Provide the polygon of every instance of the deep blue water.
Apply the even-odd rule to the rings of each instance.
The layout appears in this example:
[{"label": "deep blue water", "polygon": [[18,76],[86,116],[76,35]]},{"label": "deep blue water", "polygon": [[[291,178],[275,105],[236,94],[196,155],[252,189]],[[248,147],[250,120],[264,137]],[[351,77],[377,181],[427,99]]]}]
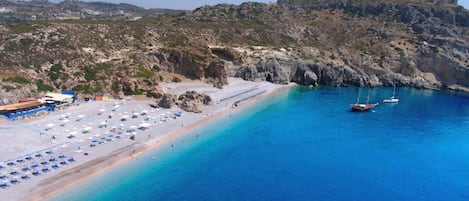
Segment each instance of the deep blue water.
[{"label": "deep blue water", "polygon": [[[56,200],[198,200],[210,201],[229,200],[418,200],[469,200],[469,96],[450,93],[401,88],[396,91],[401,103],[390,105],[380,104],[373,112],[359,113],[349,113],[349,104],[356,101],[357,88],[335,88],[323,87],[314,89],[304,88],[295,88],[251,106],[198,130],[174,142],[174,148],[168,147],[155,151],[60,195]],[[392,93],[392,88],[377,88],[369,93],[372,100],[381,100]],[[365,88],[361,93],[364,100],[367,92]],[[157,156],[157,160],[150,159]]]}]

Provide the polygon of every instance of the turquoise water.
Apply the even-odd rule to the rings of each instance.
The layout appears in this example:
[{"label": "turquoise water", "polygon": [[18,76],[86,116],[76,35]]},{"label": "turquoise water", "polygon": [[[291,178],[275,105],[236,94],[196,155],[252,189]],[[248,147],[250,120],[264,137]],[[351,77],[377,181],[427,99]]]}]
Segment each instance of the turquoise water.
[{"label": "turquoise water", "polygon": [[[54,200],[256,200],[469,200],[469,97],[459,94],[400,88],[397,92],[401,102],[393,105],[380,104],[374,111],[363,113],[350,113],[348,106],[356,100],[357,88],[334,88],[325,87],[315,89],[297,88],[284,92],[207,126],[173,142],[174,146],[157,150],[60,195]],[[370,99],[383,99],[392,93],[392,89],[379,88],[370,91]]]}]

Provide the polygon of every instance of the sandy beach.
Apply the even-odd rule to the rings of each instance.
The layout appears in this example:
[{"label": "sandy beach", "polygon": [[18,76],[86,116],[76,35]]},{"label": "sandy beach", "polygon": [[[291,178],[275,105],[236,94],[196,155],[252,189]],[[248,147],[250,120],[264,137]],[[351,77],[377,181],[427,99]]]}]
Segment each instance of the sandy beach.
[{"label": "sandy beach", "polygon": [[[98,101],[82,102],[78,105],[27,120],[11,122],[0,118],[0,136],[2,153],[0,151],[0,184],[6,184],[0,190],[0,196],[6,200],[43,200],[116,166],[130,161],[140,154],[157,148],[185,134],[214,120],[238,110],[242,107],[267,97],[281,90],[288,88],[294,85],[277,85],[266,82],[250,82],[234,78],[229,78],[229,84],[222,89],[218,89],[202,82],[178,83],[165,84],[163,88],[165,92],[179,95],[187,91],[192,90],[210,95],[214,101],[213,105],[205,106],[202,113],[191,113],[185,112],[175,107],[170,109],[152,108],[148,105],[155,100],[143,98],[129,97],[123,100]],[[239,107],[232,107],[236,102]]]}]

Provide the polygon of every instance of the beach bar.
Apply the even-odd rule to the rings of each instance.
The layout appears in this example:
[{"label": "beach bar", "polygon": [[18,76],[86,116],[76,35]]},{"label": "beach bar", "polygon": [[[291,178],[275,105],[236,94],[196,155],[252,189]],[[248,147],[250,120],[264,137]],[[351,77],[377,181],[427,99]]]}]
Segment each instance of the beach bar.
[{"label": "beach bar", "polygon": [[47,93],[44,97],[39,100],[40,101],[46,104],[46,106],[50,108],[50,111],[54,111],[57,109],[62,109],[66,108],[71,105],[74,101],[75,99],[75,95],[70,94],[58,93]]},{"label": "beach bar", "polygon": [[41,113],[47,113],[51,110],[48,109],[50,108],[45,106],[45,104],[39,101],[26,101],[28,102],[23,102],[7,105],[0,106],[0,114],[3,115],[9,119],[12,120],[18,119],[30,116],[35,116],[40,114]]},{"label": "beach bar", "polygon": [[32,116],[37,116],[41,114],[47,114],[48,112],[66,108],[76,101],[76,96],[75,92],[66,91],[68,92],[56,93],[48,93],[42,98],[38,100],[34,98],[21,99],[19,103],[12,104],[0,106],[0,115],[4,116],[10,120],[16,120]]}]

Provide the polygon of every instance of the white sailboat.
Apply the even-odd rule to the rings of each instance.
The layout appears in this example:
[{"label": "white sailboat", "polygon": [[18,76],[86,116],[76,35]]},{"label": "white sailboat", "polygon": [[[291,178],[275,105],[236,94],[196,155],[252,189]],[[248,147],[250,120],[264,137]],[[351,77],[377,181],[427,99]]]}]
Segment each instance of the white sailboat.
[{"label": "white sailboat", "polygon": [[399,99],[395,97],[396,86],[394,82],[393,85],[393,95],[391,97],[387,98],[384,100],[383,99],[383,103],[398,103],[399,101]]}]

